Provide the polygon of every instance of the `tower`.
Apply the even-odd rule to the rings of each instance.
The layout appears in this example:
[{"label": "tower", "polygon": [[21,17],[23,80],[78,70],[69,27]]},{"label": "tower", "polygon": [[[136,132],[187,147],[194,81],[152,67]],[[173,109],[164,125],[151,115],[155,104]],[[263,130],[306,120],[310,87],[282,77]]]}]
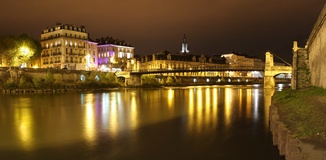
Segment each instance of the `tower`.
[{"label": "tower", "polygon": [[182,46],[181,53],[185,53],[189,54],[189,50],[187,42],[185,35],[184,33],[184,37],[182,42]]}]

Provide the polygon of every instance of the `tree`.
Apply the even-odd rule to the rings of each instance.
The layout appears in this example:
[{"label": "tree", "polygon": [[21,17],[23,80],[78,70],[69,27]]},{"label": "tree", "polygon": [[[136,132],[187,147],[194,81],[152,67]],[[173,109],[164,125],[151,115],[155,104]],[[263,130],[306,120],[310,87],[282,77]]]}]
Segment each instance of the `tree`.
[{"label": "tree", "polygon": [[6,65],[11,66],[12,64],[13,59],[18,51],[18,42],[16,37],[14,36],[7,36],[5,37],[0,37],[0,56],[3,60],[5,64]]},{"label": "tree", "polygon": [[167,85],[173,85],[174,83],[174,81],[172,77],[168,76],[166,82]]},{"label": "tree", "polygon": [[23,63],[28,63],[33,61],[39,58],[41,54],[42,50],[42,46],[41,46],[40,42],[39,42],[26,34],[23,34],[19,36],[8,36],[0,37],[0,59],[5,62],[7,66],[18,66],[22,64]]},{"label": "tree", "polygon": [[148,87],[159,87],[160,85],[160,84],[157,79],[156,79],[154,75],[142,75],[141,77],[142,81],[142,85]]}]

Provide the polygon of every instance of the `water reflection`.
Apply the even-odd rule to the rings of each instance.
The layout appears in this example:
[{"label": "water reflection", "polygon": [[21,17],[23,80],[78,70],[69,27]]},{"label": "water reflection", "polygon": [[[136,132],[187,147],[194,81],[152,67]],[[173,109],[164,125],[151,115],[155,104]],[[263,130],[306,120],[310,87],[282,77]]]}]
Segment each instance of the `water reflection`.
[{"label": "water reflection", "polygon": [[32,134],[33,134],[32,130],[33,126],[33,122],[31,113],[30,109],[26,108],[21,108],[23,109],[16,109],[15,112],[15,124],[17,132],[17,134],[21,142],[23,148],[27,150],[28,150],[32,149],[33,145],[32,140],[33,142],[33,139]]},{"label": "water reflection", "polygon": [[92,94],[86,94],[84,98],[85,98],[84,107],[85,107],[84,118],[84,132],[85,140],[87,140],[89,144],[93,146],[96,138],[96,130],[95,121],[96,123],[95,116],[96,116],[94,110],[94,102],[93,104],[94,95]]},{"label": "water reflection", "polygon": [[228,125],[229,127],[229,125],[231,121],[231,107],[233,104],[234,100],[231,98],[235,98],[236,96],[234,95],[233,97],[232,95],[231,91],[232,92],[231,88],[225,88],[225,92],[224,96],[225,94],[224,103],[225,107],[224,110],[225,110],[224,114],[225,120],[224,120],[226,128]]},{"label": "water reflection", "polygon": [[[275,91],[251,86],[196,86],[192,87],[159,89],[133,89],[115,90],[106,92],[40,96],[25,96],[29,98],[17,98],[0,96],[0,101],[4,103],[0,107],[0,141],[0,150],[10,145],[18,151],[27,151],[40,152],[45,148],[52,148],[70,146],[73,154],[84,152],[109,156],[102,159],[129,159],[135,155],[146,155],[146,151],[162,146],[156,153],[163,149],[179,154],[195,152],[199,155],[211,155],[209,153],[217,154],[227,149],[226,145],[232,146],[234,142],[241,144],[250,133],[238,134],[244,132],[248,132],[258,134],[257,125],[267,133],[261,133],[268,135],[268,118],[269,112],[268,108],[271,103],[270,97]],[[228,140],[238,136],[242,137],[237,139]],[[172,146],[180,147],[175,151]],[[78,157],[82,159],[90,159],[83,157]],[[86,145],[80,148],[80,144]],[[251,144],[246,143],[242,146]],[[126,154],[130,157],[125,158]],[[257,137],[248,137],[253,139]]]},{"label": "water reflection", "polygon": [[23,148],[26,150],[31,150],[33,147],[33,130],[32,130],[34,126],[33,117],[31,110],[29,107],[31,103],[29,98],[19,98],[18,101],[20,105],[15,106],[14,114],[14,119],[17,135],[21,143]]}]

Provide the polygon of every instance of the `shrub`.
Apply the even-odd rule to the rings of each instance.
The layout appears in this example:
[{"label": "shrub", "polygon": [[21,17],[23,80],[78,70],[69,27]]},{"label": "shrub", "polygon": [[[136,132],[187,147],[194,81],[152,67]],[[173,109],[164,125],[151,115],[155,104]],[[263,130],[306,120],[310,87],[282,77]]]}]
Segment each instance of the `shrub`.
[{"label": "shrub", "polygon": [[17,89],[18,88],[18,84],[15,82],[14,81],[12,78],[9,78],[5,83],[4,88],[7,89]]},{"label": "shrub", "polygon": [[154,75],[142,75],[141,80],[142,78],[142,86],[151,87],[157,87],[161,86],[157,79],[156,79]]}]

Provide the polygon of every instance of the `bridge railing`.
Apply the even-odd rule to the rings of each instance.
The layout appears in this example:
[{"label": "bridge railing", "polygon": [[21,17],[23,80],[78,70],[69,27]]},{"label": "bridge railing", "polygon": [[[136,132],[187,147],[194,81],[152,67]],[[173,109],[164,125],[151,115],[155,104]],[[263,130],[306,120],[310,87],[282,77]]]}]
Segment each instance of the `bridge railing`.
[{"label": "bridge railing", "polygon": [[134,73],[138,73],[143,72],[141,73],[148,72],[176,72],[181,71],[179,72],[190,71],[222,71],[220,70],[226,71],[230,70],[231,71],[263,71],[264,69],[264,67],[260,67],[246,66],[222,66],[218,67],[204,67],[182,68],[168,69],[164,68],[160,69],[148,69],[134,70],[130,72]]}]

